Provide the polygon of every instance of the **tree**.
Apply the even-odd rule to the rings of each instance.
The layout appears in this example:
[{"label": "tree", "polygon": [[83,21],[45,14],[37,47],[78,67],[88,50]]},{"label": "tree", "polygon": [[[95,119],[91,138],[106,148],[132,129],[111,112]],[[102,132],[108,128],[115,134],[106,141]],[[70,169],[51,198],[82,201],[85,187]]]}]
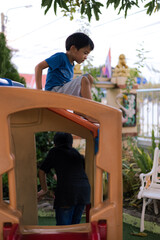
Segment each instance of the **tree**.
[{"label": "tree", "polygon": [[[94,0],[68,0],[70,1],[64,0],[42,0],[41,6],[46,8],[45,11],[45,15],[51,7],[53,5],[55,15],[57,12],[57,7],[60,7],[65,16],[69,13],[70,13],[70,18],[73,19],[73,17],[74,13],[78,11],[82,15],[86,15],[88,16],[88,20],[90,21],[92,17],[93,12],[97,21],[98,19],[99,21],[99,16],[101,13],[100,8],[105,6],[101,2]],[[124,11],[125,17],[127,16],[127,11],[133,7],[134,6],[135,6],[139,7],[138,3],[148,1],[146,0],[106,0],[106,8],[113,4],[115,10],[118,9],[119,11],[118,15],[121,11]],[[159,0],[152,0],[146,3],[144,7],[146,10],[146,14],[150,15],[154,12],[159,10],[160,9],[160,5]]]},{"label": "tree", "polygon": [[20,77],[20,76],[16,68],[11,62],[12,55],[12,51],[6,46],[6,39],[4,34],[2,33],[0,33],[0,77],[3,78],[8,78],[14,81],[20,82],[21,83],[25,85],[25,81],[23,77]]}]

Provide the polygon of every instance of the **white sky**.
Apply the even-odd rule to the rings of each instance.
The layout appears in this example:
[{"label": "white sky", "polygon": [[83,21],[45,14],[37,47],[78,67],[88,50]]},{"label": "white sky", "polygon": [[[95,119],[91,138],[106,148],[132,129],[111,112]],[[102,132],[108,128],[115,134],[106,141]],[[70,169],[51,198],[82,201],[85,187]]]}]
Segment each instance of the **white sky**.
[{"label": "white sky", "polygon": [[[34,73],[34,69],[36,64],[58,51],[65,51],[65,39],[71,34],[86,25],[85,21],[80,23],[78,15],[73,21],[69,21],[69,17],[63,17],[59,10],[56,17],[52,9],[50,9],[46,16],[44,14],[44,9],[41,8],[41,0],[0,0],[0,12],[3,12],[7,19],[6,24],[5,22],[8,46],[19,51],[17,51],[11,61],[16,65],[19,73]],[[153,13],[152,16],[148,16],[145,12],[143,6],[140,8],[134,8],[128,12],[128,16],[125,20],[123,12],[121,15],[117,15],[117,11],[114,11],[112,6],[107,10],[104,8],[100,17],[100,21],[95,21],[94,16],[87,28],[88,28],[90,32],[89,36],[94,40],[95,48],[91,55],[93,58],[92,64],[97,67],[104,64],[108,53],[109,48],[111,48],[111,59],[112,67],[116,66],[118,62],[118,58],[121,53],[125,54],[127,61],[127,65],[130,67],[135,67],[134,63],[138,60],[136,49],[140,49],[139,45],[143,43],[144,50],[149,52],[144,56],[147,57],[146,62],[150,70],[146,67],[142,70],[143,76],[153,83],[160,83],[160,72],[155,73],[151,68],[154,68],[160,71],[160,13]],[[29,8],[25,8],[26,5],[33,5]]]}]

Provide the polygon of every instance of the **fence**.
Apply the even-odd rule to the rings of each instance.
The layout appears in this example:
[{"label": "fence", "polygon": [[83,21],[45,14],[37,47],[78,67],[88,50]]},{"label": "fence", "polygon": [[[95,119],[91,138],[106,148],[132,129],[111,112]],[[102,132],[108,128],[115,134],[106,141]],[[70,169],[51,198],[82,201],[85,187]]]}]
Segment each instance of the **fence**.
[{"label": "fence", "polygon": [[152,134],[152,130],[154,130],[155,137],[158,138],[160,137],[160,88],[155,88],[157,89],[138,89],[137,92],[137,112],[138,132],[138,137],[149,138],[151,138]]}]

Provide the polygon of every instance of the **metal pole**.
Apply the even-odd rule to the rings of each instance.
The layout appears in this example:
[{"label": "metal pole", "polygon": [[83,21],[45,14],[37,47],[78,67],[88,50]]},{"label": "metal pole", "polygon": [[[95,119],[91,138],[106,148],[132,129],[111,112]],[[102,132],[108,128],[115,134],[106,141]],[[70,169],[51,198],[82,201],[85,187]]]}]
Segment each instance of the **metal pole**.
[{"label": "metal pole", "polygon": [[5,31],[4,17],[4,13],[1,13],[1,32],[4,33]]}]

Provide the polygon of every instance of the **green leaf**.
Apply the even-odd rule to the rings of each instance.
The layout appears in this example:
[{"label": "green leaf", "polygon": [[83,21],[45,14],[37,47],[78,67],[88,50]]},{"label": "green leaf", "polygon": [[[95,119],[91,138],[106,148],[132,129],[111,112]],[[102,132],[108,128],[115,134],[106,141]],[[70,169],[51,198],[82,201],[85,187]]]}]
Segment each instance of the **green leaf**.
[{"label": "green leaf", "polygon": [[110,4],[114,3],[114,0],[108,0],[106,4],[106,8],[108,8]]},{"label": "green leaf", "polygon": [[93,9],[95,17],[98,22],[99,18],[99,13],[98,15],[99,11],[99,8],[98,10],[95,6]]},{"label": "green leaf", "polygon": [[61,4],[61,8],[63,8],[67,10],[69,13],[69,9],[68,6],[67,6],[65,1],[64,0],[60,0]]},{"label": "green leaf", "polygon": [[42,0],[41,8],[42,7],[46,7],[45,11],[45,15],[47,13],[50,8],[52,4],[53,0]]},{"label": "green leaf", "polygon": [[50,5],[50,2],[52,2],[52,0],[42,0],[41,6],[44,7]]},{"label": "green leaf", "polygon": [[54,1],[54,12],[56,16],[57,10],[57,3],[58,2]]},{"label": "green leaf", "polygon": [[92,15],[91,12],[91,8],[89,4],[87,4],[87,7],[86,12],[88,17],[89,23]]},{"label": "green leaf", "polygon": [[138,7],[139,9],[138,1],[134,2],[131,1],[132,5],[134,5]]},{"label": "green leaf", "polygon": [[149,8],[147,10],[147,14],[151,15],[155,7],[155,1],[153,1],[155,0],[151,1],[144,6],[145,8]]},{"label": "green leaf", "polygon": [[85,5],[83,1],[81,5],[81,11],[80,9],[81,15],[83,14],[85,10]]},{"label": "green leaf", "polygon": [[118,1],[115,1],[114,7],[115,9],[119,6],[120,2],[120,0],[116,0]]},{"label": "green leaf", "polygon": [[104,5],[103,4],[99,2],[95,2],[95,5],[98,7],[103,7]]}]

